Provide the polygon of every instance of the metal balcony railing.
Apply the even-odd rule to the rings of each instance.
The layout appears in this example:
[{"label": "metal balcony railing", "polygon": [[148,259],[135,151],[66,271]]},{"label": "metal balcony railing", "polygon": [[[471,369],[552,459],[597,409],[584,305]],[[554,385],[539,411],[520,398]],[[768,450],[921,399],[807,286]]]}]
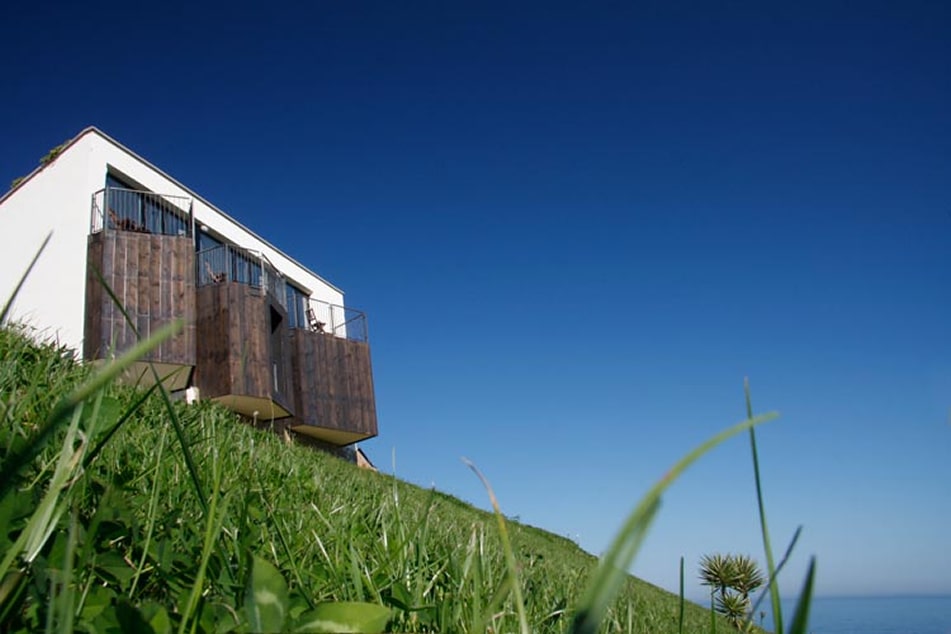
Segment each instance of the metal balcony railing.
[{"label": "metal balcony railing", "polygon": [[237,282],[261,289],[272,296],[286,310],[286,283],[284,278],[264,254],[240,248],[232,245],[225,244],[198,251],[196,258],[196,278],[198,287],[227,282]]},{"label": "metal balcony railing", "polygon": [[366,315],[363,311],[322,301],[315,298],[303,298],[300,309],[302,313],[298,319],[292,321],[293,327],[331,335],[353,341],[368,343],[368,328]]},{"label": "metal balcony railing", "polygon": [[192,201],[190,197],[161,194],[152,192],[110,187],[94,192],[92,196],[90,234],[98,233],[104,229],[173,236],[191,237],[193,224],[192,213]]}]

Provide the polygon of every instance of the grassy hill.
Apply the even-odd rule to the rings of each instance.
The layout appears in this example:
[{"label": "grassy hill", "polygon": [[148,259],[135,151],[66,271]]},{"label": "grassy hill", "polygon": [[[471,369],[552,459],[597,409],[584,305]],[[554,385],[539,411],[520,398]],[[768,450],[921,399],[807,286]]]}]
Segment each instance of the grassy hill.
[{"label": "grassy hill", "polygon": [[[167,404],[160,393],[115,386],[106,378],[90,385],[93,371],[74,362],[72,352],[50,345],[35,345],[14,329],[0,329],[0,528],[0,631],[253,631],[263,629],[336,629],[342,623],[370,629],[383,623],[388,631],[518,632],[517,605],[496,518],[453,497],[371,472],[242,423],[230,412],[211,404]],[[507,523],[528,624],[533,631],[566,632],[597,560],[568,540],[533,527]],[[629,576],[601,624],[602,632],[678,632],[680,603],[676,596]],[[683,632],[710,632],[710,613],[687,602]],[[716,629],[729,631],[725,620]]]}]

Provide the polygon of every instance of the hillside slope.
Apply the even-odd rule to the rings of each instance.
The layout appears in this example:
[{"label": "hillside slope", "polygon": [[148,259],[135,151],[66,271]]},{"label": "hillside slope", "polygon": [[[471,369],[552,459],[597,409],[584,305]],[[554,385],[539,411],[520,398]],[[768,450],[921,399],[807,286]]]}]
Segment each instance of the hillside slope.
[{"label": "hillside slope", "polygon": [[[156,393],[142,400],[143,392],[108,384],[89,393],[61,417],[55,432],[42,434],[55,403],[87,380],[91,372],[73,361],[71,352],[51,345],[34,345],[15,330],[0,330],[0,454],[5,482],[0,483],[0,578],[0,631],[34,630],[49,626],[62,631],[168,631],[186,629],[209,632],[248,629],[254,556],[276,565],[289,588],[289,620],[328,600],[376,603],[393,609],[388,631],[514,632],[519,628],[495,518],[457,499],[371,472],[242,423],[231,413],[212,404],[167,406]],[[530,627],[539,632],[564,632],[596,560],[568,540],[536,528],[509,523]],[[601,629],[612,632],[677,632],[680,605],[677,597],[633,577],[628,579]],[[684,632],[709,632],[710,615],[687,602]]]}]

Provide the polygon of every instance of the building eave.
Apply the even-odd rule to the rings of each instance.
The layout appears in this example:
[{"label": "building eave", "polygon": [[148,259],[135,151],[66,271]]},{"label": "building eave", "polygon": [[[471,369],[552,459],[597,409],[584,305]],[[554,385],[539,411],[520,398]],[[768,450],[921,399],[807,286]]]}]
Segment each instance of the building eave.
[{"label": "building eave", "polygon": [[[93,134],[134,158],[184,190],[195,199],[200,201],[212,210],[270,248],[284,256],[289,261],[311,274],[317,279],[335,291],[344,296],[343,290],[327,280],[275,245],[261,236],[180,181],[131,149],[127,147],[95,126],[88,126],[72,139],[64,144],[57,157],[68,152],[72,147],[89,134]],[[53,163],[55,159],[48,163],[39,165],[27,175],[15,186],[0,197],[0,204],[25,185],[36,175]]]}]

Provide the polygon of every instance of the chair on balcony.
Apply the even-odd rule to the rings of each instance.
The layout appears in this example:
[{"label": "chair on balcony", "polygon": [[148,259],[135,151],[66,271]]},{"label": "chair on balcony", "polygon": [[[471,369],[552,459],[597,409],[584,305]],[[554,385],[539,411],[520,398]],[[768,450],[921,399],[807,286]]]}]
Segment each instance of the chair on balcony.
[{"label": "chair on balcony", "polygon": [[212,283],[217,284],[224,282],[226,278],[226,274],[223,272],[215,272],[208,261],[209,260],[204,260],[204,264],[206,273],[208,278]]},{"label": "chair on balcony", "polygon": [[120,217],[113,209],[109,209],[109,214],[113,227],[120,230],[141,233],[151,233],[148,228],[134,221],[130,218],[124,217]]},{"label": "chair on balcony", "polygon": [[324,328],[326,325],[325,323],[318,320],[317,319],[312,307],[308,306],[306,310],[306,315],[310,329],[314,332],[322,333],[326,333]]}]

